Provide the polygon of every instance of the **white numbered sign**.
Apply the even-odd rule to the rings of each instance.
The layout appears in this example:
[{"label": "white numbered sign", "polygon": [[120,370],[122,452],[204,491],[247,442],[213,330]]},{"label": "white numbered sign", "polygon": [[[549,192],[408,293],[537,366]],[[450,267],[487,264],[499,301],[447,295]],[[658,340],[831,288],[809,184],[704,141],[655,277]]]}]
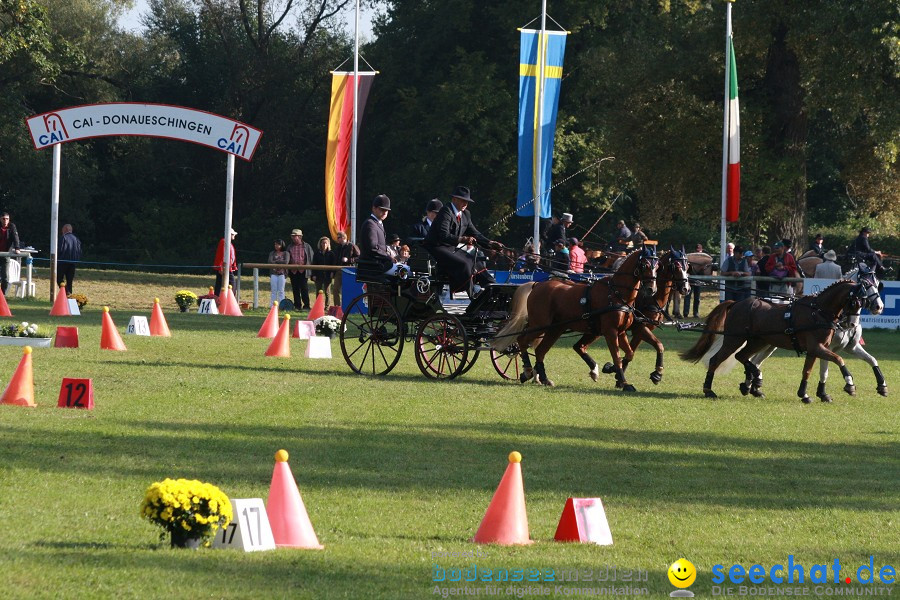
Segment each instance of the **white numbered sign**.
[{"label": "white numbered sign", "polygon": [[74,299],[68,299],[68,303],[70,315],[74,316],[78,316],[81,314],[78,305],[77,301]]},{"label": "white numbered sign", "polygon": [[268,550],[274,550],[276,547],[265,507],[261,498],[251,499],[231,499],[234,520],[227,526],[217,531],[213,544],[213,548],[229,548],[240,549],[246,552]]},{"label": "white numbered sign", "polygon": [[132,316],[126,330],[126,334],[144,336],[150,336],[149,325],[146,317],[142,316]]},{"label": "white numbered sign", "polygon": [[198,311],[199,314],[219,314],[215,299],[209,298],[201,300]]}]

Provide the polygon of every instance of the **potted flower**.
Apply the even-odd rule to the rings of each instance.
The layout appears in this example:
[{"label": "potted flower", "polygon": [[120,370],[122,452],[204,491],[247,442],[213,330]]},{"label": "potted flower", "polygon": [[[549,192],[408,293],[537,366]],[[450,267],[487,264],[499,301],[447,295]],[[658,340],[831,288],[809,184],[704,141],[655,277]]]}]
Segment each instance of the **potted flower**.
[{"label": "potted flower", "polygon": [[190,306],[196,303],[198,298],[197,295],[190,291],[186,290],[179,290],[175,296],[175,300],[182,312],[186,312]]},{"label": "potted flower", "polygon": [[333,316],[326,315],[313,321],[317,335],[333,337],[339,332],[342,321]]},{"label": "potted flower", "polygon": [[41,327],[34,323],[22,322],[21,323],[4,325],[0,328],[0,345],[28,346],[37,347],[49,347],[51,342],[51,337]]},{"label": "potted flower", "polygon": [[167,478],[161,482],[155,482],[146,491],[140,510],[141,516],[162,528],[160,539],[164,538],[166,533],[170,534],[172,547],[198,548],[204,539],[214,535],[217,528],[227,526],[233,518],[232,507],[229,499],[220,489],[211,484],[193,480]]},{"label": "potted flower", "polygon": [[86,295],[73,293],[67,296],[68,299],[74,299],[78,306],[79,310],[83,309],[83,308],[88,302],[88,298]]}]

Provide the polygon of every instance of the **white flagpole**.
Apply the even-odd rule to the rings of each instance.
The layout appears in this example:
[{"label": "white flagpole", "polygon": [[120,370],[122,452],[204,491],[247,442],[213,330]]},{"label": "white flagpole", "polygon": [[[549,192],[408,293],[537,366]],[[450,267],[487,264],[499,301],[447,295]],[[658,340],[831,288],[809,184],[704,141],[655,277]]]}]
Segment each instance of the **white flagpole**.
[{"label": "white flagpole", "polygon": [[[233,221],[233,198],[235,171],[235,155],[227,152],[226,172],[225,225],[223,237],[224,241],[222,265],[222,292],[226,293],[230,284],[231,251],[232,245],[230,232],[231,232]],[[227,294],[223,297],[227,298]]]},{"label": "white flagpole", "polygon": [[354,66],[353,89],[353,116],[351,146],[351,165],[350,169],[351,187],[350,212],[350,227],[349,238],[351,243],[356,243],[356,226],[357,218],[356,214],[357,196],[356,180],[357,162],[358,99],[359,55],[359,17],[360,11],[359,4],[359,0],[356,0],[355,26]]},{"label": "white flagpole", "polygon": [[[726,0],[726,33],[725,56],[724,111],[722,169],[721,214],[720,237],[720,274],[725,261],[726,253],[726,217],[727,183],[729,156],[728,157],[729,139],[730,109],[730,81],[731,55],[730,51],[732,32],[731,10],[733,0]],[[724,282],[720,287],[720,302],[725,300],[725,287]]]},{"label": "white flagpole", "polygon": [[545,190],[543,190],[544,184],[542,180],[542,133],[544,109],[545,71],[546,55],[544,51],[544,43],[546,39],[546,28],[547,0],[542,0],[541,30],[539,34],[537,56],[539,60],[538,73],[539,96],[536,108],[537,114],[537,125],[534,168],[536,177],[539,183],[537,193],[537,203],[534,207],[533,240],[534,252],[540,255],[540,214]]},{"label": "white flagpole", "polygon": [[[58,264],[57,262],[59,222],[58,216],[59,210],[61,154],[61,143],[53,144],[52,167],[51,203],[50,271],[50,301],[54,303],[56,294],[56,286],[58,275]],[[26,297],[29,291],[26,290]]]}]

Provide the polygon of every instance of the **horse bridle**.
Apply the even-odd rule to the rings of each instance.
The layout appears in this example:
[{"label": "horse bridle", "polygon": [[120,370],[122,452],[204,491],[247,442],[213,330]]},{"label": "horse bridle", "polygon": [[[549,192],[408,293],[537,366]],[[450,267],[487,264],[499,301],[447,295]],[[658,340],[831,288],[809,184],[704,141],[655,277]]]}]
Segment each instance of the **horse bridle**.
[{"label": "horse bridle", "polygon": [[858,314],[863,308],[870,309],[876,298],[880,298],[879,287],[879,283],[874,273],[867,273],[859,272],[857,275],[857,283],[851,290],[848,300],[852,305],[854,314]]}]

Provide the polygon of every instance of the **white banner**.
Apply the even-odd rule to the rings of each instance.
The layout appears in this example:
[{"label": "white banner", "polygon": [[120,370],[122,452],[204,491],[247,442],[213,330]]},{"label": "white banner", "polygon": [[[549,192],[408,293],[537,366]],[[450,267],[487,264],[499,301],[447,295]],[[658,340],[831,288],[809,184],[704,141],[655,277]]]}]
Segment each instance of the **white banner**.
[{"label": "white banner", "polygon": [[[885,304],[884,311],[879,315],[873,315],[866,310],[862,312],[860,321],[863,328],[880,328],[895,329],[900,327],[900,282],[896,281],[883,281],[884,288],[881,293],[881,297]],[[817,293],[835,281],[832,279],[805,278],[804,283],[804,294],[810,294]]]},{"label": "white banner", "polygon": [[144,136],[174,139],[200,144],[234,155],[247,161],[251,160],[263,132],[246,124],[215,114],[189,108],[159,104],[123,103],[110,103],[70,107],[30,117],[26,120],[35,148],[40,149],[60,143],[106,136]]}]

